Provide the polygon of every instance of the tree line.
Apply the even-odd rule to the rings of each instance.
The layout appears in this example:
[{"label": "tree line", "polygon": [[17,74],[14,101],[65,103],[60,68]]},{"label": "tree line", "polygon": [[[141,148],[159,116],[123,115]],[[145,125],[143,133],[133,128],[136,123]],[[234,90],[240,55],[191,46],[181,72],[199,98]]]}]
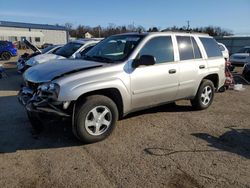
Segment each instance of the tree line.
[{"label": "tree line", "polygon": [[220,28],[222,27],[212,26],[202,27],[188,28],[184,26],[182,27],[172,26],[174,27],[168,27],[164,29],[160,29],[159,27],[152,27],[146,30],[143,26],[138,26],[132,25],[134,24],[128,25],[118,26],[114,24],[109,24],[108,26],[104,27],[99,26],[93,27],[82,25],[78,25],[77,27],[73,27],[73,24],[69,23],[66,23],[65,26],[68,30],[71,37],[82,38],[86,35],[84,34],[88,32],[92,35],[97,38],[100,37],[107,37],[111,35],[123,33],[138,32],[149,32],[170,31],[174,31],[191,32],[206,33],[212,36],[226,36],[231,35],[233,34],[231,30]]}]

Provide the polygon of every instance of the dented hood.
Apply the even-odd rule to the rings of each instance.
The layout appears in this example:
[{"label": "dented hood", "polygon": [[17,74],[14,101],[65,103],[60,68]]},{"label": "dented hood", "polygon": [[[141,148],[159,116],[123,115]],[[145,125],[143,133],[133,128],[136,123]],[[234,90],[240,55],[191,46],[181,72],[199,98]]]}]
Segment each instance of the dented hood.
[{"label": "dented hood", "polygon": [[48,82],[54,79],[59,78],[68,74],[74,73],[80,71],[91,69],[103,66],[103,63],[93,62],[94,61],[78,60],[71,60],[65,59],[67,60],[54,60],[47,63],[37,65],[28,69],[24,74],[24,79],[31,82],[36,83],[41,83]]}]

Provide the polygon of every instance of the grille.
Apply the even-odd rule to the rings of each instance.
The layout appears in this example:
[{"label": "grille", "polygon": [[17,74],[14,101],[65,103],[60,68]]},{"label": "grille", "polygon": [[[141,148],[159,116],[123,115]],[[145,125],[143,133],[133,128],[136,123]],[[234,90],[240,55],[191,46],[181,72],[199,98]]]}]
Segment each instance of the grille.
[{"label": "grille", "polygon": [[29,82],[26,83],[29,88],[31,88],[31,89],[36,91],[39,85],[39,84],[27,81]]}]

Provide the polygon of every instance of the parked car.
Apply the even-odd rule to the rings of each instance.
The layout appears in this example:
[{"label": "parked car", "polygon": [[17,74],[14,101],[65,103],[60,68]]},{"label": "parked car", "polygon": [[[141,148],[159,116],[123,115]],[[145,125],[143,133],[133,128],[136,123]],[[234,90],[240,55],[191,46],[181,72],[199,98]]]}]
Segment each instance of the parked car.
[{"label": "parked car", "polygon": [[93,39],[81,39],[71,42],[70,42],[65,45],[54,53],[52,54],[42,54],[37,56],[30,59],[25,63],[26,69],[35,65],[39,64],[53,60],[56,60],[69,58],[71,59],[80,58],[81,54],[82,52],[82,54],[87,50],[91,48],[99,42],[101,40]]},{"label": "parked car", "polygon": [[9,60],[11,57],[16,56],[17,56],[17,50],[15,46],[12,42],[4,41],[0,41],[0,58],[3,60]]},{"label": "parked car", "polygon": [[247,60],[250,55],[250,46],[247,46],[241,49],[236,53],[231,55],[230,58],[230,62],[233,64],[231,65],[240,66],[244,66],[244,65],[247,61]]},{"label": "parked car", "polygon": [[40,47],[43,49],[53,45],[52,43],[45,43]]},{"label": "parked car", "polygon": [[196,34],[165,32],[158,33],[140,33],[115,35],[105,39],[94,47],[83,56],[83,60],[57,60],[57,63],[51,62],[35,66],[27,70],[24,74],[24,78],[26,86],[21,89],[19,93],[19,100],[25,107],[32,126],[37,130],[41,130],[46,118],[53,119],[60,118],[68,118],[72,120],[72,128],[74,133],[77,138],[84,142],[89,143],[100,141],[110,135],[114,128],[117,120],[132,112],[182,99],[186,99],[191,100],[192,106],[196,109],[202,110],[208,108],[212,103],[214,96],[214,92],[224,85],[225,79],[225,61],[217,43],[212,37],[204,34]]},{"label": "parked car", "polygon": [[246,60],[246,62],[243,68],[242,74],[245,79],[249,82],[250,82],[250,55]]},{"label": "parked car", "polygon": [[218,43],[220,49],[222,53],[222,54],[226,61],[229,60],[229,51],[226,46],[222,43]]},{"label": "parked car", "polygon": [[52,54],[56,52],[56,51],[62,47],[62,45],[51,45],[41,50],[39,49],[28,41],[25,42],[29,48],[33,50],[34,53],[30,54],[29,53],[25,53],[19,57],[18,61],[17,62],[17,68],[18,72],[22,73],[23,72],[26,70],[25,62],[29,60],[31,58],[41,54]]}]

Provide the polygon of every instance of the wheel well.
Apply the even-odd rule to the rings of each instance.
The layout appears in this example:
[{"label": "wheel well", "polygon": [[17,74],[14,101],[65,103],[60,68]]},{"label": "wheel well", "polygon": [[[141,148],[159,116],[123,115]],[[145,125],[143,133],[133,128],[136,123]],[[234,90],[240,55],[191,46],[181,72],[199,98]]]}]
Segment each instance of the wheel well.
[{"label": "wheel well", "polygon": [[82,95],[76,100],[76,104],[83,103],[86,98],[87,97],[93,95],[103,95],[107,97],[108,97],[114,101],[117,107],[119,114],[119,119],[121,119],[123,115],[123,102],[122,97],[118,89],[114,88],[110,88],[106,89],[97,90],[89,92],[88,92]]},{"label": "wheel well", "polygon": [[206,79],[209,80],[213,82],[215,88],[218,89],[219,82],[219,78],[218,74],[213,74],[209,75],[202,79]]}]

